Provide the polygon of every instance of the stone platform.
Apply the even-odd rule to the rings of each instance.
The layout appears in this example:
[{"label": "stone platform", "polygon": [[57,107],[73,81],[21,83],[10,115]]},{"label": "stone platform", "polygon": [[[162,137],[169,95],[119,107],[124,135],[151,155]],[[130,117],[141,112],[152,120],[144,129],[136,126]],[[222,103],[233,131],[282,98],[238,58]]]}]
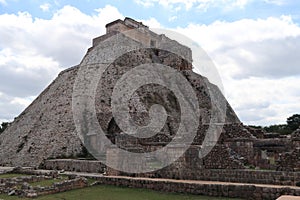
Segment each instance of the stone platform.
[{"label": "stone platform", "polygon": [[[63,174],[95,179],[94,180],[99,184],[130,187],[133,188],[144,188],[164,192],[181,193],[199,195],[222,197],[237,198],[255,200],[273,200],[278,198],[281,200],[287,199],[291,200],[300,198],[300,187],[283,185],[264,184],[246,183],[239,183],[215,181],[193,180],[179,180],[171,179],[153,178],[137,177],[115,176],[107,176],[102,174],[96,173],[64,171]],[[56,172],[52,170],[40,170],[24,169],[23,167],[22,173],[42,174]],[[0,171],[10,171],[13,169],[0,167]]]},{"label": "stone platform", "polygon": [[276,200],[300,200],[300,197],[294,196],[284,195],[280,197]]},{"label": "stone platform", "polygon": [[76,172],[78,173],[70,172],[64,172],[67,174],[73,174],[86,177],[93,178],[101,184],[130,187],[135,188],[141,188],[150,189],[163,192],[182,193],[198,195],[212,196],[221,197],[238,198],[254,200],[273,200],[282,196],[283,195],[287,195],[300,196],[300,187],[292,186],[285,186],[265,184],[256,184],[238,183],[226,182],[210,181],[188,180],[161,179],[155,178],[128,177],[122,176],[103,176],[102,174],[90,173]]}]

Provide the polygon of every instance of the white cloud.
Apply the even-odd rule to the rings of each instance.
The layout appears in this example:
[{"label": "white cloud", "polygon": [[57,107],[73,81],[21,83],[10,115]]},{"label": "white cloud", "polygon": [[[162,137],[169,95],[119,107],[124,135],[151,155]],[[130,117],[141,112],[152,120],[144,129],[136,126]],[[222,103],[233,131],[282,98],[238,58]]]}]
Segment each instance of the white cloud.
[{"label": "white cloud", "polygon": [[7,4],[6,0],[0,0],[0,4],[4,5],[8,5]]},{"label": "white cloud", "polygon": [[162,27],[160,23],[154,18],[151,18],[147,20],[137,20],[140,21],[144,24],[150,27],[151,28],[161,28]]},{"label": "white cloud", "polygon": [[[118,10],[117,8],[110,5],[107,5],[103,8],[101,8],[94,10],[98,12],[97,19],[101,24],[97,24],[95,25],[94,23],[94,26],[101,26],[102,23],[103,23],[104,23],[102,28],[106,26],[104,25],[114,20],[119,19],[123,19],[124,17]],[[83,20],[82,22],[84,22]]]},{"label": "white cloud", "polygon": [[33,19],[29,13],[18,13],[18,15],[9,14],[0,15],[0,49],[8,48],[15,54],[20,54],[25,52],[24,50],[46,57],[52,58],[52,60],[57,62],[64,67],[68,67],[79,63],[91,43],[91,39],[104,33],[105,33],[105,24],[113,20],[123,17],[115,7],[107,6],[102,9],[98,9],[96,15],[87,15],[75,8],[70,6],[66,6],[59,10],[58,10],[50,20],[46,20],[37,18]]},{"label": "white cloud", "polygon": [[191,24],[184,28],[178,28],[177,31],[186,34],[194,40],[200,43],[200,45],[208,51],[213,51],[227,47],[233,47],[238,46],[243,43],[254,42],[260,42],[264,40],[271,39],[280,39],[288,37],[294,37],[300,35],[300,30],[299,26],[295,23],[293,23],[291,16],[281,16],[280,18],[270,17],[266,19],[244,19],[232,22],[218,21],[208,25]]},{"label": "white cloud", "polygon": [[152,1],[146,0],[147,1],[143,0],[135,0],[136,3],[145,7],[150,7],[154,5],[154,3]]},{"label": "white cloud", "polygon": [[171,16],[173,17],[169,17],[168,21],[172,22],[173,21],[177,19],[177,16]]},{"label": "white cloud", "polygon": [[271,17],[264,19],[247,19],[231,22],[226,22],[218,21],[208,25],[203,25],[191,24],[184,28],[178,28],[177,31],[181,32],[200,44],[200,45],[209,55],[215,63],[223,81],[226,96],[234,109],[243,122],[247,124],[260,124],[262,125],[280,123],[284,123],[287,117],[295,113],[300,113],[300,62],[298,54],[300,50],[300,27],[292,20],[290,16],[282,16],[277,18]]},{"label": "white cloud", "polygon": [[45,3],[45,4],[40,5],[40,8],[43,9],[41,10],[45,12],[49,11],[49,10],[51,6],[49,3]]},{"label": "white cloud", "polygon": [[[125,17],[114,7],[108,5],[103,8],[96,10],[96,14],[92,15],[87,15],[75,8],[70,6],[66,6],[56,12],[50,20],[34,18],[27,12],[20,12],[17,14],[4,14],[0,15],[0,109],[0,119],[11,120],[21,112],[26,107],[33,97],[39,94],[57,75],[62,69],[78,64],[88,49],[91,45],[91,40],[96,37],[105,33],[105,24],[119,18]],[[150,20],[154,23],[154,19]]]},{"label": "white cloud", "polygon": [[[16,14],[4,14],[0,15],[0,120],[9,121],[15,117],[56,77],[59,72],[65,68],[79,64],[91,44],[92,39],[105,33],[105,25],[108,23],[117,19],[122,19],[125,17],[115,7],[108,5],[95,10],[97,14],[91,15],[84,14],[76,8],[71,6],[65,6],[54,13],[52,18],[48,20],[38,18],[34,18],[27,12],[20,12]],[[160,23],[154,18],[142,21],[147,25],[154,27],[161,27]]]},{"label": "white cloud", "polygon": [[53,61],[52,57],[47,57],[34,53],[27,52],[15,54],[11,50],[6,48],[0,51],[0,77],[1,81],[0,87],[0,91],[4,92],[6,95],[22,97],[23,98],[33,94],[38,94],[42,88],[52,80],[62,69],[57,61]]},{"label": "white cloud", "polygon": [[24,107],[28,106],[28,102],[29,104],[31,100],[32,102],[33,97],[25,98],[27,99],[19,98],[15,98],[11,96],[3,94],[4,95],[0,95],[0,112],[1,116],[0,119],[0,123],[4,121],[11,121],[16,117],[16,113],[20,113],[24,108]]},{"label": "white cloud", "polygon": [[33,101],[34,97],[24,98],[15,97],[15,99],[14,97],[10,103],[13,104],[18,104],[25,107],[29,106],[29,104]]},{"label": "white cloud", "polygon": [[257,124],[261,125],[272,124],[285,123],[286,118],[295,113],[300,113],[300,97],[299,93],[300,89],[300,76],[297,77],[289,77],[277,79],[258,78],[254,77],[237,81],[235,80],[230,80],[226,81],[226,95],[234,109],[242,121],[248,124]]},{"label": "white cloud", "polygon": [[248,0],[238,0],[234,2],[233,5],[241,8],[245,7],[250,1]]},{"label": "white cloud", "polygon": [[266,3],[273,4],[280,6],[286,4],[287,2],[287,0],[264,0]]},{"label": "white cloud", "polygon": [[193,6],[205,12],[208,8],[213,7],[217,7],[224,8],[224,10],[230,10],[236,8],[244,8],[247,4],[251,2],[253,0],[221,0],[223,1],[215,0],[135,0],[136,3],[146,7],[150,7],[155,5],[156,4],[161,5],[167,8],[174,10],[178,10],[178,5],[182,5],[184,6],[186,10],[190,10]]}]

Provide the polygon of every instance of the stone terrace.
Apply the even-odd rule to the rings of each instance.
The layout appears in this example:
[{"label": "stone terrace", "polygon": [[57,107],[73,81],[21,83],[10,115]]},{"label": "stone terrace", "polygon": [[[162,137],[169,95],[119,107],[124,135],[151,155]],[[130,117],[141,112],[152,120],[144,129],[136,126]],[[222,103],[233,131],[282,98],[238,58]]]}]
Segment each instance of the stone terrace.
[{"label": "stone terrace", "polygon": [[[257,184],[235,183],[228,182],[206,181],[185,180],[163,179],[159,179],[135,177],[113,176],[105,176],[97,174],[85,173],[74,173],[78,175],[96,179],[98,182],[98,184],[103,184],[119,186],[123,186],[137,188],[141,188],[150,189],[163,192],[168,192],[185,193],[199,195],[203,195],[220,197],[239,198],[254,200],[273,200],[283,195],[289,195],[300,196],[300,187],[290,186],[269,185],[265,184]],[[70,174],[75,174],[72,172],[67,172]]]}]

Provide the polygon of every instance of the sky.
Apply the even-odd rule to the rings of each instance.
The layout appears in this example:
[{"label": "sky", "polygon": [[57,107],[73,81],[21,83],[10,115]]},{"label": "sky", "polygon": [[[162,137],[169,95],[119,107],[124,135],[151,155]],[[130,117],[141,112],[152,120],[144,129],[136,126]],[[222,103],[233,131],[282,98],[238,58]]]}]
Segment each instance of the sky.
[{"label": "sky", "polygon": [[287,117],[300,112],[300,1],[290,0],[143,0],[104,0],[100,1],[92,0],[73,1],[69,0],[29,0],[25,1],[17,0],[0,0],[0,121],[11,121],[23,111],[57,76],[60,71],[80,63],[87,50],[91,45],[92,38],[105,34],[105,24],[115,20],[130,17],[142,22],[150,27],[168,29],[181,33],[194,41],[205,50],[214,63],[220,75],[224,88],[224,94],[242,122],[249,125],[260,125],[264,126],[285,123]]}]

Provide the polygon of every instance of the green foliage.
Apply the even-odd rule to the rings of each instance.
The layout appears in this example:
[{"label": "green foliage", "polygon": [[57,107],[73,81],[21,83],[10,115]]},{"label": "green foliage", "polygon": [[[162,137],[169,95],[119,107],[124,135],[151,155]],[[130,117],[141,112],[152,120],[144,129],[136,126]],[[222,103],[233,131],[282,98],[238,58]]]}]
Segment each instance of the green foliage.
[{"label": "green foliage", "polygon": [[292,117],[287,118],[287,126],[290,130],[294,131],[298,129],[300,126],[300,114],[295,114],[291,116]]},{"label": "green foliage", "polygon": [[10,173],[6,173],[4,174],[0,174],[0,178],[12,178],[24,176],[30,176],[26,174],[20,174]]},{"label": "green foliage", "polygon": [[262,129],[263,127],[262,126],[252,125],[248,125],[248,127],[256,129]]},{"label": "green foliage", "polygon": [[2,122],[2,124],[0,126],[0,133],[4,132],[4,130],[11,124],[8,122]]},{"label": "green foliage", "polygon": [[284,134],[285,135],[290,134],[300,127],[300,114],[295,114],[290,117],[287,118],[287,124],[271,125],[263,128],[266,132],[271,133],[271,132],[276,133]]},{"label": "green foliage", "polygon": [[271,125],[267,127],[264,127],[264,130],[269,133],[278,133],[286,135],[287,134],[291,134],[293,131],[289,129],[289,127],[285,124],[281,124],[277,125]]}]

